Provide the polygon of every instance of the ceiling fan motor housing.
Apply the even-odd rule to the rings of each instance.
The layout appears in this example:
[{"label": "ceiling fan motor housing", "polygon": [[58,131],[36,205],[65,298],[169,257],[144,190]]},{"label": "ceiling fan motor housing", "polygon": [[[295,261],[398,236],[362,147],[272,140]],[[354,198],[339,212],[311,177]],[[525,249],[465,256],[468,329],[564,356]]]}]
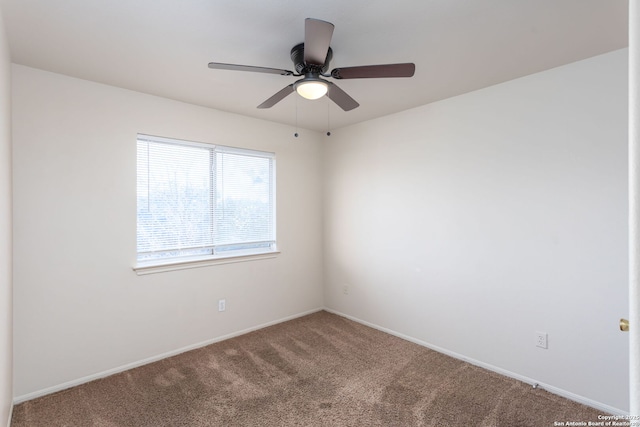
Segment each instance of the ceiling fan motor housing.
[{"label": "ceiling fan motor housing", "polygon": [[310,73],[324,74],[328,71],[330,62],[333,55],[332,50],[329,46],[324,64],[320,65],[310,64],[306,64],[304,60],[304,43],[300,43],[291,49],[290,57],[294,64],[296,73],[303,75]]}]

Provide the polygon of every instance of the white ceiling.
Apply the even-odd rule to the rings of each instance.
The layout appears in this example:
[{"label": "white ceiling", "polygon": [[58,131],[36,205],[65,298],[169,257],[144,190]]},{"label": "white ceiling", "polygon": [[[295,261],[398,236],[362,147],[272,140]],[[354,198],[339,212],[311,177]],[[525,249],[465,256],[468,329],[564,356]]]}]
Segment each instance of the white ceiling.
[{"label": "white ceiling", "polygon": [[[329,122],[332,129],[396,112],[628,46],[627,23],[628,0],[400,0],[393,2],[386,0],[118,0],[0,0],[0,4],[8,34],[13,62],[58,73],[258,118],[294,125],[297,117],[299,127],[325,131]],[[348,80],[334,81],[361,104],[357,109],[345,113],[326,98],[311,102],[292,94],[269,110],[258,110],[256,106],[297,78],[276,75],[207,69],[210,61],[288,69],[294,69],[289,56],[290,48],[304,39],[304,20],[308,16],[336,24],[331,45],[335,55],[330,68],[414,61],[417,71],[413,78]]]}]

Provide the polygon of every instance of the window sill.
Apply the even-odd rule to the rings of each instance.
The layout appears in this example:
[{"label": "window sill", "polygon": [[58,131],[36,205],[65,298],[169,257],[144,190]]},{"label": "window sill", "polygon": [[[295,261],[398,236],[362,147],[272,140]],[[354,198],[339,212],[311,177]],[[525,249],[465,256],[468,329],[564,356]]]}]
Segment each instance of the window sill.
[{"label": "window sill", "polygon": [[166,272],[180,270],[226,264],[259,260],[276,258],[280,251],[272,251],[270,252],[242,255],[232,255],[201,258],[191,258],[176,260],[167,260],[146,262],[137,264],[133,268],[137,275],[143,275]]}]

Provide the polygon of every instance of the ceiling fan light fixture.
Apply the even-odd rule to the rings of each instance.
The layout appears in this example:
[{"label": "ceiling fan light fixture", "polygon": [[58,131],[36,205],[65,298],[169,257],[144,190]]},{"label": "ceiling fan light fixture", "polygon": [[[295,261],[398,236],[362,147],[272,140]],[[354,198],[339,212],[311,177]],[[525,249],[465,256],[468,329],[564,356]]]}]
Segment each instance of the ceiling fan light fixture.
[{"label": "ceiling fan light fixture", "polygon": [[328,84],[322,80],[318,78],[319,79],[304,79],[295,84],[295,88],[296,92],[305,99],[314,100],[318,99],[325,95],[328,91]]}]

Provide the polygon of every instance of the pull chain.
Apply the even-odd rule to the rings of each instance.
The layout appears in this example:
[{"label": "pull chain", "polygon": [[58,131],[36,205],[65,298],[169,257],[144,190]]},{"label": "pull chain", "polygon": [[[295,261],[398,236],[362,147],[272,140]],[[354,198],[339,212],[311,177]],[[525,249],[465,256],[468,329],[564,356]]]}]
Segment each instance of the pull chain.
[{"label": "pull chain", "polygon": [[299,97],[295,96],[295,130],[294,137],[296,137],[297,138],[299,136],[298,131],[298,98]]},{"label": "pull chain", "polygon": [[329,136],[331,135],[330,129],[331,131],[330,120],[330,107],[331,105],[329,100],[327,96],[327,131],[326,135]]}]

